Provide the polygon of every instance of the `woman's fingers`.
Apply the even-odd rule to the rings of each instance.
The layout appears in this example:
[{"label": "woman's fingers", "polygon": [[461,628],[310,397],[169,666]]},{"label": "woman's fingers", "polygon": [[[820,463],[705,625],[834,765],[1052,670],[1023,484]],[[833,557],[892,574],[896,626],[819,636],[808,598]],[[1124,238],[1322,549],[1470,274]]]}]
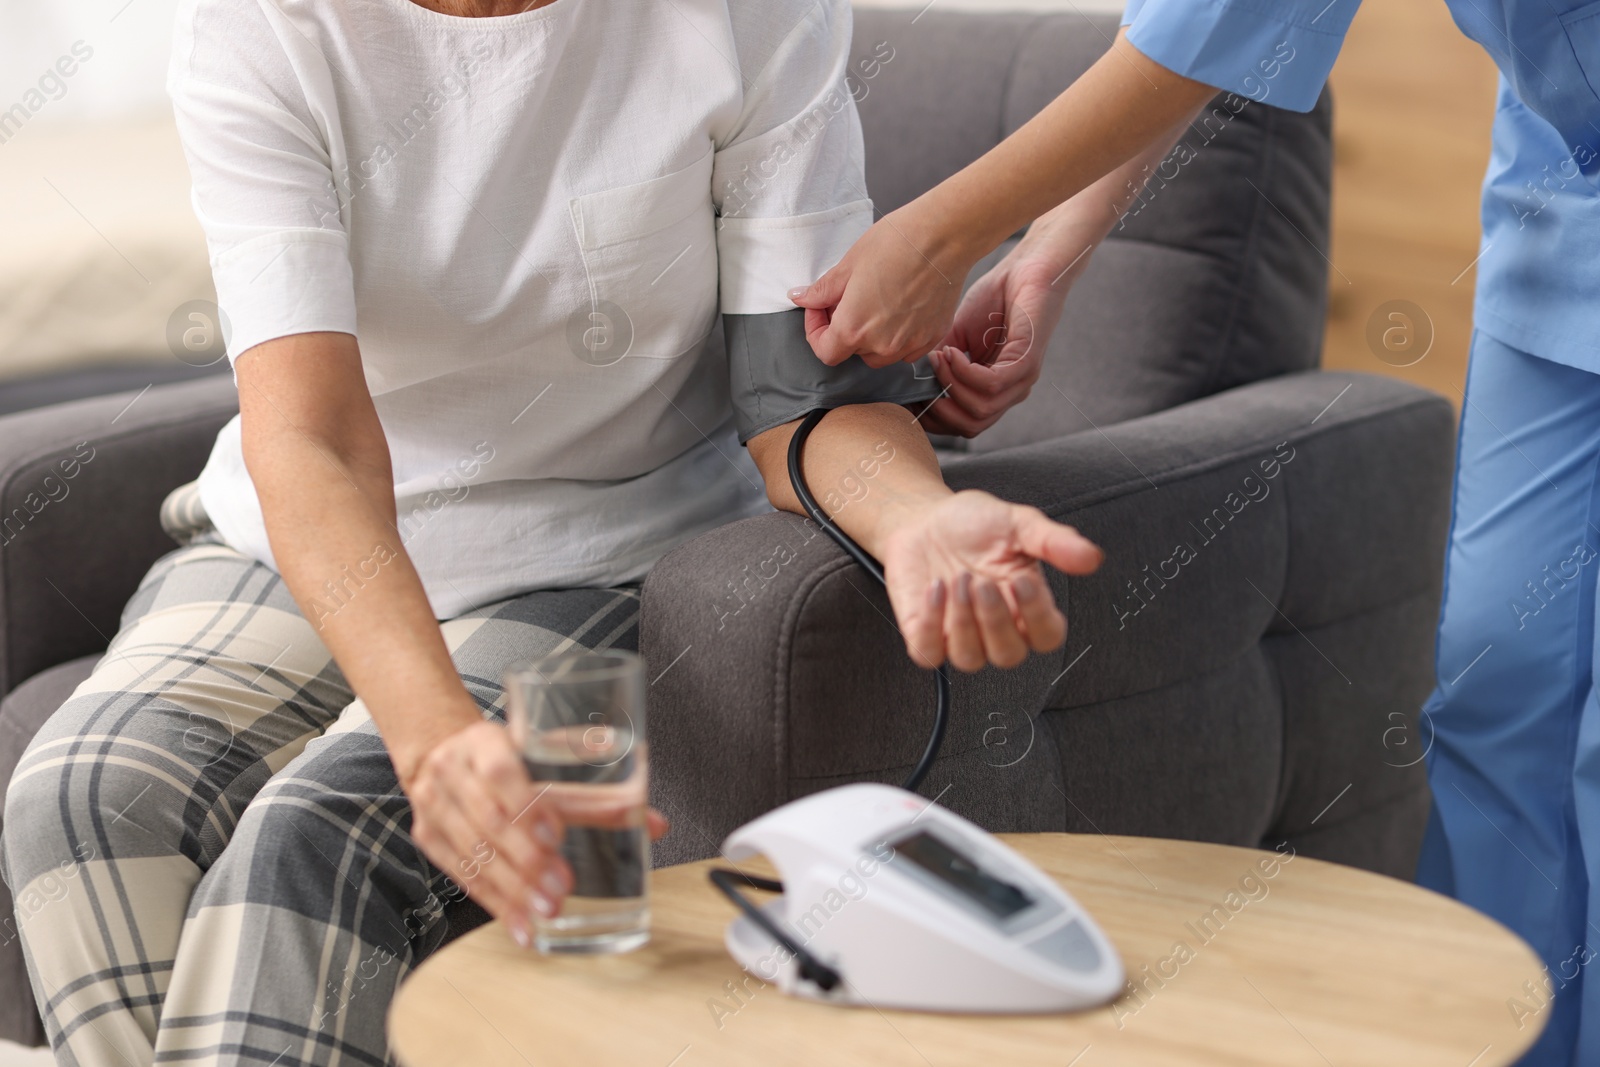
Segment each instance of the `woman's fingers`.
[{"label": "woman's fingers", "polygon": [[649,807],[646,814],[646,823],[649,836],[652,841],[659,839],[667,833],[670,828],[668,820],[657,810]]},{"label": "woman's fingers", "polygon": [[492,853],[502,876],[494,880],[510,891],[535,885],[544,872],[549,856],[535,841],[531,830],[537,823],[515,824],[479,781],[467,778],[444,783],[446,794],[463,820],[467,833],[475,839],[469,846],[475,848],[481,843]]},{"label": "woman's fingers", "polygon": [[[943,611],[931,616],[942,621],[943,648],[950,662],[960,670],[973,672],[988,664],[1003,668],[1018,666],[1031,651],[1045,652],[1059,648],[1066,636],[1066,619],[1054,602],[1047,583],[1038,572],[1020,574],[1004,583],[967,573],[950,583],[951,593]],[[942,660],[932,659],[939,638],[923,630],[923,615],[907,623],[907,646],[917,664],[930,669]],[[910,627],[916,627],[916,649],[924,654],[914,652]]]},{"label": "woman's fingers", "polygon": [[1048,563],[1069,574],[1089,574],[1100,566],[1105,554],[1075,529],[1052,521],[1036,508],[1010,504],[980,491],[964,491],[930,508],[895,531],[885,542],[884,562],[896,616],[911,659],[926,669],[945,661],[967,673],[989,664],[1008,669],[1024,662],[1030,651],[1045,652],[1060,648],[1066,637],[1066,618],[1055,602],[1042,565]]},{"label": "woman's fingers", "polygon": [[428,837],[419,842],[434,863],[492,915],[506,922],[520,942],[525,936],[530,919],[530,902],[524,880],[506,863],[495,864],[496,854],[491,846],[479,835],[461,810],[451,802],[436,804],[427,821]]},{"label": "woman's fingers", "polygon": [[797,306],[805,308],[805,333],[817,357],[826,365],[835,366],[845,361],[853,352],[853,346],[833,325],[834,313],[844,296],[849,276],[849,270],[841,262],[809,286],[792,289],[788,295]]},{"label": "woman's fingers", "polygon": [[970,672],[979,670],[986,662],[983,643],[973,603],[972,574],[964,572],[954,580],[945,615],[946,650],[949,661],[960,670]]},{"label": "woman's fingers", "polygon": [[1016,618],[998,586],[987,578],[979,577],[972,582],[972,596],[975,614],[988,662],[1003,668],[1015,667],[1026,658],[1028,647],[1018,630]]},{"label": "woman's fingers", "polygon": [[954,384],[953,388],[961,388],[978,395],[990,395],[999,391],[1004,381],[1001,372],[993,366],[977,362],[966,352],[958,349],[949,348],[942,350],[943,362]]},{"label": "woman's fingers", "polygon": [[787,294],[791,301],[799,307],[826,310],[834,307],[844,293],[849,272],[843,268],[843,264],[838,264],[826,272],[812,284],[791,289]]},{"label": "woman's fingers", "polygon": [[[524,836],[530,838],[529,849],[559,850],[564,831],[554,805],[539,803],[549,786],[532,782],[508,734],[501,728],[482,732],[484,745],[474,751],[471,763],[475,780],[487,786],[487,796],[498,809],[498,816],[505,819],[509,828],[519,828]],[[485,819],[497,817],[485,812]],[[486,830],[493,828],[487,823],[483,823]]]},{"label": "woman's fingers", "polygon": [[1003,293],[1003,281],[999,279],[997,270],[993,270],[972,285],[962,297],[942,344],[966,351],[982,348],[984,337],[995,323],[1003,321],[1004,316]]},{"label": "woman's fingers", "polygon": [[920,604],[901,627],[908,655],[914,663],[925,669],[933,669],[943,662],[945,657],[944,627],[947,596],[947,587],[943,579],[937,579],[927,586]]},{"label": "woman's fingers", "polygon": [[1011,580],[1010,586],[1029,646],[1036,652],[1050,651],[1060,647],[1066,636],[1066,618],[1055,604],[1046,582],[1040,574],[1026,572]]},{"label": "woman's fingers", "polygon": [[534,837],[539,827],[549,824],[537,818],[529,826],[512,822],[479,777],[452,781],[450,791],[464,822],[464,831],[474,837],[472,856],[478,861],[479,871],[498,891],[512,897],[524,912],[530,907],[547,915],[555,913],[572,884],[572,873],[558,851],[559,837],[552,847]]},{"label": "woman's fingers", "polygon": [[837,366],[854,354],[854,347],[834,324],[828,312],[823,310],[808,309],[806,313],[806,330],[807,338],[815,354],[827,366]]},{"label": "woman's fingers", "polygon": [[527,944],[532,914],[555,915],[572,885],[572,873],[559,852],[563,831],[552,805],[540,804],[541,792],[529,779],[504,729],[485,721],[454,734],[429,754],[407,791],[413,806],[413,837],[430,860],[508,927],[519,942]]}]

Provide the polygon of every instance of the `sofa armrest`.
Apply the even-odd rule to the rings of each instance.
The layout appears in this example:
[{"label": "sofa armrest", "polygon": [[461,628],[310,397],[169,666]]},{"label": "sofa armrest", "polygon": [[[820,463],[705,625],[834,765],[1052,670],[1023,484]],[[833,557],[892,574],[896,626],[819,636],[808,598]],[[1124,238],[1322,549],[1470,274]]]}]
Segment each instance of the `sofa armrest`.
[{"label": "sofa armrest", "polygon": [[[1419,603],[1424,617],[1436,607],[1448,510],[1453,411],[1439,396],[1388,378],[1311,371],[1261,382],[1105,429],[959,460],[945,471],[952,486],[985,488],[1076,525],[1108,550],[1108,562],[1095,577],[1051,582],[1070,619],[1067,645],[1013,669],[957,676],[945,756],[923,791],[953,790],[942,802],[999,830],[1073,825],[1052,732],[1034,726],[1042,711],[1108,708],[1136,694],[1197,688],[1243,661],[1269,676],[1272,643],[1394,603]],[[709,855],[728,831],[773,806],[830,784],[858,778],[898,781],[921,753],[932,713],[932,679],[906,660],[884,593],[817,530],[793,515],[771,514],[727,525],[680,547],[659,562],[644,585],[641,644],[651,671],[652,796],[679,829],[662,844],[662,860]],[[1288,696],[1259,697],[1260,737],[1231,743],[1261,753],[1262,767],[1237,767],[1250,788],[1217,803],[1200,835],[1255,843],[1285,811],[1282,723]],[[1385,666],[1349,683],[1387,709],[1421,699],[1429,668]],[[1136,594],[1182,539],[1199,543],[1212,525],[1226,526],[1175,579]],[[1408,657],[1432,625],[1408,618],[1393,645]],[[1025,732],[1033,758],[1012,766],[994,747]],[[1244,729],[1219,711],[1218,730]]]},{"label": "sofa armrest", "polygon": [[117,629],[121,611],[151,563],[175,546],[159,525],[158,509],[167,492],[199,475],[220,427],[238,410],[232,378],[220,377],[105,396],[0,417],[0,696],[43,669],[103,649]]}]

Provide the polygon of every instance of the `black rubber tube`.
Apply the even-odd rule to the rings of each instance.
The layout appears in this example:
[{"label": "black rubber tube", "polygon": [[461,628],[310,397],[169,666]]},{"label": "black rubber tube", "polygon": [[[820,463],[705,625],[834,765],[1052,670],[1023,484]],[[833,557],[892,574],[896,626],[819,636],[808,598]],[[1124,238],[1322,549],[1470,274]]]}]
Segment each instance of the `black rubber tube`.
[{"label": "black rubber tube", "polygon": [[[736,883],[764,891],[782,892],[782,884],[772,880],[749,876],[740,872],[718,868],[709,872],[710,881],[758,927],[774,939],[776,943],[795,956],[800,977],[812,982],[825,992],[831,991],[843,981],[840,973],[814,956],[787,934],[762,911],[739,892]],[[770,981],[774,976],[757,974],[757,977]]]},{"label": "black rubber tube", "polygon": [[[815,409],[805,416],[791,438],[788,451],[788,471],[792,487],[807,515],[881,585],[885,585],[884,573],[880,564],[824,514],[811,493],[802,471],[801,460],[806,440],[830,409]],[[935,669],[936,691],[936,706],[933,726],[924,753],[903,784],[906,790],[915,792],[928,773],[941,748],[949,717],[950,685],[946,666],[942,664]]]}]

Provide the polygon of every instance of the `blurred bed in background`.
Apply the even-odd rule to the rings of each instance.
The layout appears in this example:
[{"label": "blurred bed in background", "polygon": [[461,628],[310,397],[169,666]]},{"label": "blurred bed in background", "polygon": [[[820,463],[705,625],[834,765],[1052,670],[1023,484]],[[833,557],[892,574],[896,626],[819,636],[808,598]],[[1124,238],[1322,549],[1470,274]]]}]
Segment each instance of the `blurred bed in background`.
[{"label": "blurred bed in background", "polygon": [[188,177],[165,98],[164,77],[176,0],[81,0],[71,5],[48,5],[19,0],[0,0],[0,201],[0,411],[205,373],[212,354],[178,360],[168,342],[168,324],[176,308],[213,298],[203,237],[188,205]]}]

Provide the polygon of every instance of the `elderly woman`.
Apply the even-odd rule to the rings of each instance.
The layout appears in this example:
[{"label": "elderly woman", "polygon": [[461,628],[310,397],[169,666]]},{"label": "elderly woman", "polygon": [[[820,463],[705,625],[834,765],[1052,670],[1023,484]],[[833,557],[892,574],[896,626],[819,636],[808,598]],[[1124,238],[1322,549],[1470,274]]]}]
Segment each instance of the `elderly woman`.
[{"label": "elderly woman", "polygon": [[843,0],[541,0],[517,6],[494,0],[190,0],[180,15],[170,83],[230,340],[241,405],[197,483],[169,499],[162,518],[184,545],[156,564],[132,600],[106,658],[36,738],[7,796],[5,870],[14,889],[70,873],[73,889],[20,923],[35,992],[61,1064],[386,1062],[383,1014],[400,977],[445,937],[439,897],[459,883],[525,944],[533,915],[558,912],[572,877],[559,853],[564,814],[536,796],[500,718],[500,675],[511,661],[571,647],[633,648],[641,577],[674,544],[771,505],[796,511],[783,460],[793,422],[814,407],[833,407],[808,447],[807,476],[818,487],[837,484],[866,456],[879,462],[871,491],[839,512],[839,523],[886,566],[896,618],[916,662],[1011,665],[1065,636],[1039,561],[1080,574],[1099,564],[1098,548],[1034,510],[946,488],[913,411],[939,388],[906,365],[881,371],[815,361],[786,292],[828,268],[869,225],[858,121],[845,82],[851,16]]}]

